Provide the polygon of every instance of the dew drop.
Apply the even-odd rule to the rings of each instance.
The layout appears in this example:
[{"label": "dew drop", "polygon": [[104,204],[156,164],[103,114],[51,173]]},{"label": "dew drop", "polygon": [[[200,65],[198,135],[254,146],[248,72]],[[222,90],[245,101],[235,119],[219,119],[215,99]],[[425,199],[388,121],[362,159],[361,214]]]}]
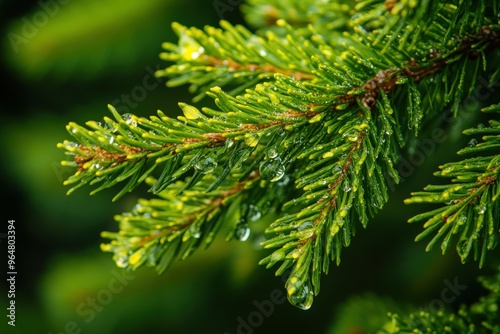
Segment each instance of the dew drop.
[{"label": "dew drop", "polygon": [[135,215],[141,214],[144,210],[145,207],[141,204],[137,203],[139,204],[136,204],[132,210],[132,213]]},{"label": "dew drop", "polygon": [[309,282],[302,282],[297,276],[293,276],[288,279],[286,284],[287,296],[288,299],[291,304],[303,310],[306,310],[310,308],[313,302],[314,296],[311,286]]},{"label": "dew drop", "polygon": [[266,153],[266,155],[269,159],[273,159],[277,157],[278,155],[278,151],[274,148],[269,148]]},{"label": "dew drop", "polygon": [[458,218],[457,223],[459,225],[464,225],[467,221],[467,216],[463,214]]},{"label": "dew drop", "polygon": [[201,237],[201,230],[199,226],[195,224],[192,224],[189,229],[190,233],[192,237],[197,239]]},{"label": "dew drop", "polygon": [[296,236],[301,239],[304,239],[312,237],[314,234],[314,223],[311,221],[304,221],[297,229],[297,231]]},{"label": "dew drop", "polygon": [[80,145],[76,143],[71,141],[66,141],[65,144],[68,147],[76,148]]},{"label": "dew drop", "polygon": [[486,206],[483,205],[476,208],[476,209],[478,213],[479,214],[481,215],[485,213],[486,209]]},{"label": "dew drop", "polygon": [[210,156],[202,155],[198,160],[195,165],[194,164],[195,169],[204,174],[208,174],[212,172],[217,167],[217,163],[212,156]]},{"label": "dew drop", "polygon": [[281,161],[281,159],[277,158],[276,159],[268,160],[262,162],[259,168],[259,171],[262,178],[271,182],[275,182],[281,179],[285,174],[285,168]]},{"label": "dew drop", "polygon": [[290,178],[288,175],[286,175],[278,182],[277,183],[278,186],[287,186],[290,182],[291,179]]},{"label": "dew drop", "polygon": [[113,133],[115,133],[118,129],[118,124],[117,124],[114,122],[109,122],[107,121],[104,126],[104,128],[108,130]]},{"label": "dew drop", "polygon": [[478,129],[482,129],[486,127],[485,126],[483,123],[479,123],[477,126]]},{"label": "dew drop", "polygon": [[476,146],[477,144],[477,140],[473,138],[473,139],[470,140],[468,144],[469,148],[470,146],[471,148]]},{"label": "dew drop", "polygon": [[126,124],[131,126],[133,127],[137,126],[137,120],[136,116],[133,115],[129,113],[126,113],[122,115],[122,119],[124,120]]},{"label": "dew drop", "polygon": [[343,183],[343,191],[346,192],[347,192],[351,191],[352,188],[348,179],[345,179]]},{"label": "dew drop", "polygon": [[344,139],[346,136],[348,140],[354,142],[358,140],[359,133],[360,132],[355,130],[351,130],[343,134]]},{"label": "dew drop", "polygon": [[115,260],[117,266],[121,268],[125,268],[127,267],[129,263],[128,262],[128,256],[125,254],[120,254],[122,255],[118,255]]},{"label": "dew drop", "polygon": [[115,142],[115,138],[116,137],[112,136],[109,138],[109,144],[113,144]]},{"label": "dew drop", "polygon": [[260,218],[261,218],[262,213],[260,212],[258,207],[254,205],[250,204],[248,208],[247,216],[248,220],[252,222],[256,221]]},{"label": "dew drop", "polygon": [[246,241],[250,235],[250,230],[249,225],[245,222],[240,220],[240,221],[237,222],[234,235],[237,240],[242,241]]}]

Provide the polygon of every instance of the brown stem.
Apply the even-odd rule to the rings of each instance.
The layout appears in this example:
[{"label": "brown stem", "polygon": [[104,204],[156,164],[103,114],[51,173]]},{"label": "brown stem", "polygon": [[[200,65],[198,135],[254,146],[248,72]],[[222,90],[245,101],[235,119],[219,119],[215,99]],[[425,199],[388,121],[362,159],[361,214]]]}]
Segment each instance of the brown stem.
[{"label": "brown stem", "polygon": [[314,76],[308,73],[298,71],[284,70],[270,64],[255,64],[251,63],[247,64],[242,64],[230,59],[222,60],[212,56],[204,55],[203,58],[208,61],[207,66],[220,67],[225,67],[232,71],[252,71],[266,73],[280,73],[285,75],[294,77],[297,80],[309,80],[314,78]]}]

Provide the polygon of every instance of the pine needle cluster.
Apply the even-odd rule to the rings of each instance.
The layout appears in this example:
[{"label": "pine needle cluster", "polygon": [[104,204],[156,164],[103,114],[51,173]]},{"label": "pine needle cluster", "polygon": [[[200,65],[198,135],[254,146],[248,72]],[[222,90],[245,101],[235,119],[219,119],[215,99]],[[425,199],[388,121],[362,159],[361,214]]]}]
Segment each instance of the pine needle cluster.
[{"label": "pine needle cluster", "polygon": [[[496,1],[360,0],[356,2],[346,1],[250,0],[242,6],[249,28],[222,20],[219,27],[186,27],[178,23],[171,24],[179,38],[178,43],[164,43],[161,58],[169,64],[156,75],[168,78],[167,86],[187,85],[194,96],[191,104],[180,102],[181,116],[173,118],[160,111],[148,118],[119,113],[110,105],[110,116],[81,125],[69,122],[67,129],[72,138],[57,145],[68,155],[62,165],[74,167],[75,173],[65,181],[70,193],[83,186],[93,187],[92,194],[111,187],[121,186],[113,200],[117,200],[143,183],[148,184],[152,198],[140,200],[131,211],[117,216],[119,232],[103,232],[103,251],[112,252],[118,266],[134,270],[144,265],[154,267],[161,273],[176,259],[185,259],[202,246],[209,246],[224,225],[229,232],[225,239],[247,240],[255,220],[269,221],[262,246],[270,252],[259,262],[268,268],[275,267],[277,276],[291,270],[286,286],[289,302],[302,309],[308,309],[319,292],[322,273],[329,273],[331,263],[340,264],[342,248],[349,246],[358,229],[366,226],[390,198],[389,185],[399,183],[398,163],[409,142],[448,109],[457,117],[461,102],[476,91],[479,78],[486,78],[490,86],[499,79],[500,11]],[[458,152],[464,159],[443,165],[435,175],[449,179],[449,184],[431,185],[413,194],[405,203],[433,203],[439,207],[412,217],[411,222],[423,223],[424,229],[417,239],[430,238],[428,250],[439,243],[444,254],[454,245],[463,262],[472,257],[484,266],[487,253],[496,247],[499,235],[500,122],[495,119],[500,111],[498,100],[481,108],[492,120],[464,132],[472,138],[469,146]],[[216,107],[201,107],[206,99],[213,99]]]}]

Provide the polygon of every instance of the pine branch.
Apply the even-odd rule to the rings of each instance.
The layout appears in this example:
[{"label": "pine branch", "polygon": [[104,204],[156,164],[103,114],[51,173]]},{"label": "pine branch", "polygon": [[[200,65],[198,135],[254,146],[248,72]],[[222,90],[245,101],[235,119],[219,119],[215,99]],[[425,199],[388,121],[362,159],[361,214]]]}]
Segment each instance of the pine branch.
[{"label": "pine branch", "polygon": [[[157,195],[161,198],[154,198],[149,200],[141,199],[131,213],[125,213],[114,218],[120,223],[120,233],[103,232],[101,236],[111,239],[111,243],[101,245],[102,251],[114,252],[114,259],[119,267],[135,269],[144,264],[155,267],[160,273],[166,270],[175,259],[185,259],[203,244],[207,248],[213,241],[223,222],[236,216],[234,212],[244,193],[255,193],[253,189],[258,183],[258,173],[253,173],[245,181],[237,182],[227,180],[215,191],[208,193],[204,190],[215,180],[215,175],[184,192],[187,183],[179,181]],[[250,230],[244,219],[236,220],[228,240],[235,237],[241,240],[246,240]],[[149,184],[155,184],[156,180],[148,179]]]},{"label": "pine branch", "polygon": [[[306,310],[320,290],[320,275],[329,271],[330,261],[340,262],[341,249],[348,246],[359,225],[364,226],[389,199],[388,182],[397,183],[399,178],[395,165],[409,136],[418,134],[424,119],[450,105],[456,113],[463,96],[475,88],[476,77],[487,72],[500,73],[496,65],[500,40],[496,7],[478,6],[482,12],[492,14],[480,20],[459,19],[465,15],[462,6],[444,5],[437,10],[425,1],[422,11],[412,12],[413,2],[387,4],[380,2],[389,15],[401,15],[409,25],[429,9],[433,11],[432,21],[427,21],[429,28],[412,39],[404,34],[414,47],[406,51],[391,38],[380,38],[382,30],[353,29],[344,35],[350,42],[332,43],[323,27],[309,25],[305,34],[280,19],[276,23],[285,33],[268,30],[263,37],[223,21],[221,29],[206,26],[204,30],[173,25],[179,37],[179,45],[166,43],[163,59],[176,63],[158,74],[171,77],[170,85],[191,83],[191,90],[214,99],[218,110],[179,103],[184,115],[173,119],[158,110],[158,115],[147,118],[119,114],[110,106],[114,120],[105,116],[104,123],[87,122],[87,128],[71,122],[67,128],[78,143],[66,141],[59,145],[71,158],[62,164],[75,167],[76,173],[66,181],[73,191],[81,186],[101,184],[91,193],[128,181],[114,200],[146,181],[161,199],[141,200],[134,213],[117,216],[121,232],[102,234],[112,240],[102,248],[113,253],[118,264],[134,270],[145,263],[164,271],[174,259],[184,259],[202,244],[209,245],[223,222],[233,225],[229,238],[248,238],[248,222],[273,210],[276,217],[266,230],[268,238],[262,245],[275,251],[259,263],[270,267],[281,262],[276,274],[292,269],[286,284],[289,302]],[[465,191],[461,196],[450,198],[466,204],[467,189],[496,186],[498,169],[484,165],[481,179],[474,168],[456,177],[468,181],[452,195]],[[438,34],[464,26],[463,34],[454,36]],[[489,233],[489,244],[496,244],[496,237]],[[426,196],[419,201],[435,200],[435,196]],[[485,142],[494,146],[496,141],[485,137]],[[472,172],[481,183],[470,181]],[[455,177],[454,164],[447,175]],[[472,234],[464,233],[473,240],[480,230]],[[231,87],[232,91],[224,92],[220,86]]]},{"label": "pine branch", "polygon": [[478,301],[469,306],[465,305],[461,306],[457,313],[447,310],[421,310],[405,314],[392,312],[390,315],[391,320],[377,333],[389,333],[393,334],[414,333],[418,334],[431,333],[479,333],[483,334],[500,332],[500,316],[499,312],[500,296],[500,275],[497,271],[496,275],[489,277],[480,277],[479,280],[489,293],[480,297]]},{"label": "pine branch", "polygon": [[314,44],[295,33],[292,28],[283,21],[277,23],[286,29],[290,36],[284,41],[271,32],[264,37],[257,36],[241,25],[234,26],[226,21],[221,21],[221,25],[224,30],[211,27],[205,27],[204,31],[196,28],[187,28],[177,23],[172,24],[174,30],[180,38],[179,45],[164,42],[163,47],[166,51],[159,56],[164,60],[177,63],[157,72],[159,76],[164,76],[172,78],[167,82],[167,86],[178,86],[186,83],[190,83],[190,92],[199,94],[192,101],[199,101],[211,87],[218,86],[222,87],[231,85],[235,87],[229,92],[231,96],[240,93],[246,89],[260,83],[273,80],[273,74],[280,73],[288,76],[292,76],[298,80],[308,80],[312,78],[312,64],[302,60],[314,56],[321,57],[321,52]]},{"label": "pine branch", "polygon": [[[429,252],[440,240],[442,253],[446,253],[452,245],[453,239],[458,237],[457,250],[463,263],[473,254],[475,259],[479,259],[479,265],[483,267],[486,257],[486,252],[496,247],[500,233],[499,227],[500,213],[499,206],[500,190],[500,122],[491,119],[489,127],[480,126],[463,132],[468,135],[482,135],[483,142],[478,143],[475,138],[471,139],[468,146],[457,153],[461,155],[474,156],[457,162],[448,163],[440,167],[441,171],[434,174],[437,176],[450,178],[452,183],[441,185],[430,185],[424,188],[423,192],[412,193],[412,198],[405,200],[405,203],[422,203],[445,204],[438,208],[411,218],[409,222],[424,222],[424,231],[415,239],[419,241],[433,233],[437,233],[426,247]],[[493,112],[500,112],[500,105],[494,105],[482,110]]]}]

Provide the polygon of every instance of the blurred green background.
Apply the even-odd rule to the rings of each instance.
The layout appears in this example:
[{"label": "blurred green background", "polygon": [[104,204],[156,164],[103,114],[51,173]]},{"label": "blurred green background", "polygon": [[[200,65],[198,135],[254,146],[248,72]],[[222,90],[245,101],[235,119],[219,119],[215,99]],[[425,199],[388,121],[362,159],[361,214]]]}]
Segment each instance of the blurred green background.
[{"label": "blurred green background", "polygon": [[[161,276],[149,268],[125,274],[115,266],[110,254],[100,252],[100,231],[118,229],[112,216],[131,209],[138,197],[149,196],[143,188],[115,203],[110,202],[116,189],[90,197],[88,187],[68,196],[62,182],[72,173],[58,164],[64,157],[63,151],[56,148],[57,143],[69,138],[64,126],[71,121],[82,123],[110,115],[105,105],[112,103],[122,112],[129,112],[142,116],[152,115],[159,109],[173,116],[179,114],[177,101],[191,102],[186,87],[166,88],[163,80],[153,78],[151,73],[168,65],[159,59],[162,41],[177,42],[170,26],[173,20],[189,26],[217,25],[219,17],[212,1],[151,0],[146,2],[127,0],[104,0],[42,1],[23,0],[19,1],[0,1],[2,40],[0,149],[2,158],[1,172],[3,196],[2,215],[5,225],[10,218],[16,220],[16,327],[7,326],[5,316],[1,316],[0,333],[268,333],[285,332],[332,333],[338,331],[334,325],[347,321],[337,310],[350,298],[369,292],[424,306],[441,295],[445,278],[452,282],[455,277],[468,287],[450,307],[456,307],[462,301],[474,300],[479,292],[474,278],[478,272],[476,263],[461,265],[453,252],[443,257],[438,252],[424,253],[425,244],[412,242],[422,227],[407,224],[406,220],[422,208],[406,207],[401,203],[409,194],[430,182],[429,177],[438,164],[451,158],[461,142],[445,144],[394,192],[391,201],[366,230],[360,230],[349,248],[343,251],[342,264],[323,277],[322,290],[309,311],[302,311],[284,302],[259,317],[257,304],[269,299],[271,294],[285,291],[281,279],[256,263],[267,254],[258,245],[263,236],[254,235],[246,242],[217,242],[208,250],[200,250],[189,260],[176,264]],[[234,23],[244,23],[238,6],[232,6],[233,10],[224,12],[224,18]],[[6,310],[6,288],[0,292],[1,309]],[[2,249],[6,250],[5,238],[0,238]],[[227,5],[238,1],[221,1]]]}]

